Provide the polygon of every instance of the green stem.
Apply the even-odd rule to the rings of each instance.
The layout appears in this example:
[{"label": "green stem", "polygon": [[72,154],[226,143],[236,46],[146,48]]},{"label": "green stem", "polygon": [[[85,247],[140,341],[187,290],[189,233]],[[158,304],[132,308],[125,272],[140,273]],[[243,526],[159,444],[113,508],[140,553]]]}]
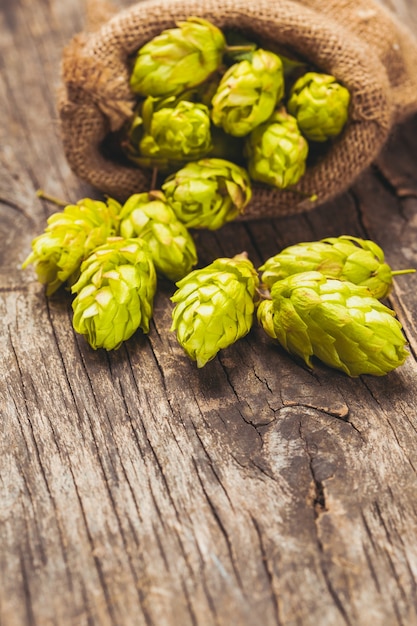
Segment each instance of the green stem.
[{"label": "green stem", "polygon": [[254,53],[257,48],[255,44],[251,44],[247,45],[243,44],[241,45],[226,45],[224,52],[226,56],[238,63],[239,62],[245,60],[251,61]]},{"label": "green stem", "polygon": [[226,45],[225,50],[226,53],[233,52],[231,53],[238,52],[250,52],[256,50],[256,44],[249,44],[245,45]]},{"label": "green stem", "polygon": [[62,200],[48,194],[41,189],[38,189],[36,192],[37,197],[48,201],[58,206],[65,207],[69,204],[66,202]]},{"label": "green stem", "polygon": [[391,272],[392,276],[404,275],[405,274],[415,273],[417,270],[412,268],[409,269],[397,270]]}]

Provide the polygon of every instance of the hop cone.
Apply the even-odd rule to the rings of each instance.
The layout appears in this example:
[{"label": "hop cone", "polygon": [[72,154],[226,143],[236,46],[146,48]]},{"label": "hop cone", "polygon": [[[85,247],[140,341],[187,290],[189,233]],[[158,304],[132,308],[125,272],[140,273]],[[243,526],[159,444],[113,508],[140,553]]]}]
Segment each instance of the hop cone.
[{"label": "hop cone", "polygon": [[354,377],[362,374],[383,375],[403,364],[408,355],[405,349],[405,339],[401,331],[401,326],[392,311],[375,298],[370,296],[367,288],[345,281],[327,278],[319,272],[312,271],[295,274],[274,283],[271,292],[272,300],[263,300],[258,309],[258,320],[268,335],[276,339],[289,352],[302,358],[308,366],[312,367],[312,356],[316,357],[326,364]]},{"label": "hop cone", "polygon": [[202,367],[209,361],[214,358],[219,350],[227,347],[248,333],[252,325],[254,309],[254,299],[258,281],[257,274],[251,262],[243,254],[232,258],[221,258],[204,268],[194,271],[177,283],[178,288],[171,300],[177,304],[172,312],[173,321],[171,330],[176,331],[178,341],[190,358],[197,362],[197,367]]},{"label": "hop cone", "polygon": [[307,271],[318,271],[330,278],[336,278],[342,280],[347,280],[355,284],[366,286],[372,296],[378,299],[384,298],[388,293],[392,284],[393,273],[390,267],[384,260],[384,254],[381,248],[374,242],[350,236],[341,236],[333,238],[327,238],[320,241],[302,243],[288,247],[266,261],[259,269],[262,273],[262,281],[269,289],[278,280],[285,278],[290,275]]},{"label": "hop cone", "polygon": [[308,72],[298,79],[291,90],[287,105],[289,113],[296,117],[299,127],[306,138],[313,141],[323,142],[340,134],[348,118],[348,110],[350,99],[350,92],[331,75]]},{"label": "hop cone", "polygon": [[118,226],[118,215],[121,205],[113,199],[109,199],[106,203],[85,198],[74,205],[67,205],[63,211],[52,214],[48,219],[44,233],[35,238],[32,243],[32,251],[23,264],[23,269],[33,262],[39,282],[47,285],[46,293],[51,296],[65,281],[73,282],[77,278],[82,261],[91,253],[93,249],[105,242],[107,238],[115,234]]},{"label": "hop cone", "polygon": [[212,148],[209,111],[206,105],[183,100],[176,102],[164,100],[164,106],[160,107],[153,99],[147,98],[142,107],[142,117],[134,119],[130,132],[130,154],[128,149],[128,155],[138,164],[144,167],[158,167],[162,169],[166,169],[188,161],[196,160],[207,154]]},{"label": "hop cone", "polygon": [[177,23],[178,28],[168,29],[148,42],[138,51],[131,75],[130,84],[132,91],[143,96],[151,95],[157,97],[178,94],[205,81],[221,65],[223,52],[226,44],[223,34],[217,27],[202,18],[190,17],[185,21]]},{"label": "hop cone", "polygon": [[83,262],[79,279],[72,287],[72,292],[78,294],[73,302],[73,328],[85,337],[92,348],[116,349],[140,327],[147,334],[153,310],[153,299],[156,288],[156,274],[146,242],[140,239],[126,239],[119,237],[114,237],[98,248]]},{"label": "hop cone", "polygon": [[282,63],[280,58],[273,53],[259,48],[253,54],[251,60],[246,59],[234,64],[226,71],[212,100],[212,121],[217,126],[221,126],[229,135],[242,136],[249,134],[252,130],[271,116],[278,102],[282,99],[284,92],[284,83]]},{"label": "hop cone", "polygon": [[298,182],[305,172],[308,152],[308,146],[307,142],[300,132],[296,120],[282,109],[273,114],[269,120],[255,129],[246,140],[245,147],[245,154],[248,159],[248,171],[252,179],[280,188],[285,188]]},{"label": "hop cone", "polygon": [[207,158],[199,161],[190,163],[166,179],[162,186],[168,200],[178,218],[189,228],[207,228],[213,230],[217,229],[238,216],[244,209],[251,198],[252,193],[250,180],[246,170],[231,162],[221,159]]},{"label": "hop cone", "polygon": [[122,208],[120,215],[120,235],[126,238],[139,237],[147,242],[157,272],[174,281],[178,280],[188,274],[197,262],[197,254],[194,242],[186,227],[178,220],[174,212],[167,202],[163,193],[156,191],[151,193],[135,194],[129,198]]}]

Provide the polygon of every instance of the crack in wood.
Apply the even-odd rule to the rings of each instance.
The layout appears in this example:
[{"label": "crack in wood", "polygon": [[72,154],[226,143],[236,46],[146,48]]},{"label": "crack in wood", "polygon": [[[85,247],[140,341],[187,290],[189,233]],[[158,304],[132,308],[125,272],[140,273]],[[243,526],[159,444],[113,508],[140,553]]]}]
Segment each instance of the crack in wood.
[{"label": "crack in wood", "polygon": [[326,499],[324,483],[317,479],[314,466],[314,461],[315,455],[311,454],[310,448],[303,434],[302,419],[299,419],[299,436],[303,443],[306,454],[308,459],[310,472],[312,477],[313,485],[313,491],[311,499],[314,512],[315,520],[316,520],[324,513],[328,511]]},{"label": "crack in wood", "polygon": [[105,601],[108,613],[113,623],[117,623],[117,619],[115,614],[113,605],[111,599],[111,595],[105,577],[100,559],[96,552],[93,538],[89,524],[89,516],[85,509],[83,501],[80,493],[78,487],[73,470],[70,465],[70,472],[72,476],[75,492],[78,502],[86,534],[90,548],[90,553],[93,560]]},{"label": "crack in wood", "polygon": [[318,404],[308,403],[302,403],[295,401],[288,400],[283,402],[284,407],[288,407],[305,408],[312,409],[329,416],[334,417],[353,426],[348,419],[349,415],[349,407],[345,404],[339,407],[334,408],[321,406],[317,403]]},{"label": "crack in wood", "polygon": [[28,214],[27,211],[16,202],[13,201],[4,197],[0,197],[0,205],[3,205],[3,207],[7,207],[18,213],[22,215],[28,220],[33,223],[35,223],[35,221],[32,215]]},{"label": "crack in wood", "polygon": [[280,614],[281,614],[279,593],[275,590],[274,585],[275,576],[271,565],[269,555],[264,542],[258,521],[253,515],[249,515],[256,533],[261,554],[261,559],[268,582],[271,598],[273,602],[275,619],[276,619],[276,626],[283,626]]},{"label": "crack in wood", "polygon": [[326,500],[326,496],[324,482],[319,480],[316,475],[314,465],[314,458],[309,449],[308,443],[303,433],[302,421],[300,418],[299,425],[299,435],[304,444],[304,448],[308,459],[310,471],[314,488],[314,493],[312,503],[314,514],[314,523],[316,534],[316,539],[319,551],[321,569],[326,586],[331,597],[340,614],[347,626],[353,626],[344,605],[333,585],[331,578],[331,573],[328,568],[325,558],[326,552],[321,536],[320,523],[322,516],[325,514],[330,515],[331,511],[327,505]]},{"label": "crack in wood", "polygon": [[377,160],[373,167],[375,175],[388,192],[395,198],[403,200],[410,197],[417,198],[417,185],[414,187],[410,185],[410,181],[405,177],[390,171],[382,162]]},{"label": "crack in wood", "polygon": [[27,620],[27,624],[36,624],[36,621],[33,608],[33,600],[29,582],[30,578],[28,574],[27,569],[25,565],[25,557],[27,553],[23,551],[23,546],[22,544],[19,551],[20,571],[22,576],[23,598]]},{"label": "crack in wood", "polygon": [[[244,588],[241,577],[234,558],[232,545],[226,528],[222,521],[219,513],[208,493],[205,485],[202,479],[198,465],[194,458],[192,460],[200,486],[214,518],[219,528],[224,539],[232,568],[237,582],[244,597],[245,595]],[[224,575],[228,578],[227,574]],[[222,488],[224,490],[223,485]]]},{"label": "crack in wood", "polygon": [[[397,587],[404,603],[407,603],[407,596],[403,587],[401,577],[398,573],[393,560],[393,557],[390,550],[385,547],[383,550],[397,585]],[[390,546],[396,545],[391,536],[391,534],[385,521],[378,501],[374,501],[374,510],[379,521],[385,533],[386,538]],[[399,610],[399,616],[401,613]]]}]

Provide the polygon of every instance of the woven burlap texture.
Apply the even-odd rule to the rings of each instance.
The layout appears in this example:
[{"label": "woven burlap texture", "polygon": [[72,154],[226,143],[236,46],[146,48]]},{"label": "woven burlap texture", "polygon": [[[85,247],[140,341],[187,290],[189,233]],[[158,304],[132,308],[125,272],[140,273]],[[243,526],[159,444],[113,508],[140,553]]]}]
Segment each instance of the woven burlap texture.
[{"label": "woven burlap texture", "polygon": [[[129,85],[130,58],[145,42],[189,16],[203,17],[223,29],[237,29],[261,42],[264,48],[278,51],[306,60],[322,71],[335,75],[351,92],[349,121],[342,135],[331,145],[323,158],[309,168],[292,192],[255,184],[253,197],[246,210],[245,219],[285,215],[306,210],[333,198],[348,188],[377,157],[394,125],[417,109],[417,43],[403,25],[390,13],[372,0],[306,0],[302,2],[283,0],[204,0],[145,0],[117,13],[96,30],[77,35],[64,50],[62,68],[63,79],[58,104],[63,145],[70,166],[79,177],[103,193],[123,201],[133,193],[148,191],[151,183],[150,173],[133,166],[127,166],[103,151],[103,142],[110,132],[119,130],[132,114],[134,101]],[[314,203],[308,198],[317,193],[317,199]]]}]

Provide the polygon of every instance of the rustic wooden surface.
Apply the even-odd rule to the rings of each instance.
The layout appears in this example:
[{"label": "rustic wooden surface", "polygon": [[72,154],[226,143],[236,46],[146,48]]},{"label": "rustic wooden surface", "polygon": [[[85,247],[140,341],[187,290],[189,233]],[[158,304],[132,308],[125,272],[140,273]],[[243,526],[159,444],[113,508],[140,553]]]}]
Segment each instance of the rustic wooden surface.
[{"label": "rustic wooden surface", "polygon": [[[38,187],[73,202],[93,192],[74,177],[66,163],[59,138],[55,102],[62,48],[84,25],[84,0],[1,0],[0,10],[0,237],[0,317],[2,325],[0,371],[0,622],[2,626],[188,626],[311,626],[408,626],[417,624],[417,409],[416,405],[417,277],[398,276],[390,301],[402,320],[412,353],[404,366],[385,377],[352,379],[320,366],[312,373],[299,366],[256,329],[200,371],[186,359],[169,330],[171,285],[162,285],[156,301],[155,319],[149,337],[138,334],[115,353],[95,352],[72,330],[70,297],[63,292],[47,300],[32,271],[19,268],[55,206],[36,197]],[[290,243],[345,233],[373,238],[384,248],[388,261],[397,268],[417,266],[417,117],[397,128],[378,165],[365,172],[354,188],[333,203],[298,217],[235,225],[197,237],[201,263],[246,250],[256,265]],[[414,0],[397,2],[401,14],[417,27]]]}]

